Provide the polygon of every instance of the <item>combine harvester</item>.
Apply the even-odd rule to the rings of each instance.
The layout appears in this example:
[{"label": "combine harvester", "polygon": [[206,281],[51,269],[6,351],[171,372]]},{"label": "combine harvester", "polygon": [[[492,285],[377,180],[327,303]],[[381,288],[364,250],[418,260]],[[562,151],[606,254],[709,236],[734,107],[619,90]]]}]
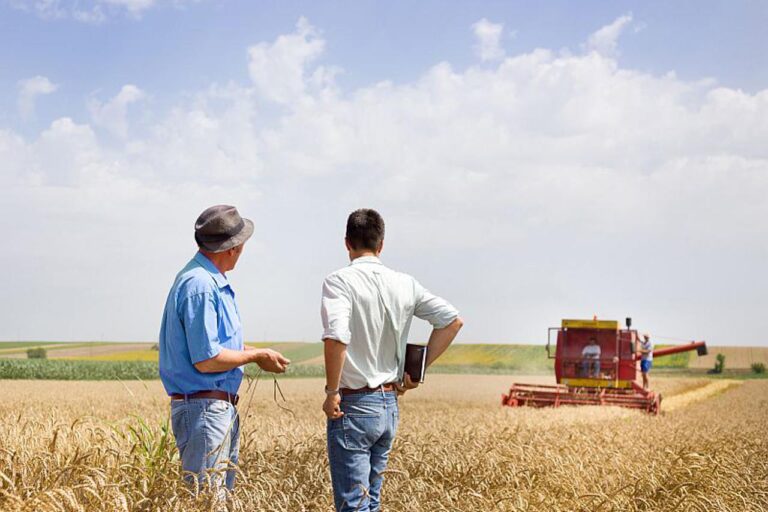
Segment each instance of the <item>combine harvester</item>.
[{"label": "combine harvester", "polygon": [[[635,382],[641,356],[638,349],[640,339],[636,330],[631,329],[631,318],[626,318],[626,329],[620,329],[618,321],[602,320],[562,320],[562,327],[549,329],[546,350],[550,359],[555,359],[555,372],[557,385],[513,384],[508,394],[502,395],[502,405],[511,406],[557,407],[561,405],[605,405],[641,409],[653,414],[658,414],[661,402],[661,395],[649,390],[645,390]],[[701,341],[653,350],[653,359],[681,352],[696,350],[699,356],[707,354],[706,342]],[[591,339],[595,339],[600,348],[600,359],[592,360],[582,358],[582,350],[589,344]],[[557,333],[555,355],[551,355],[551,339],[553,332]]]}]

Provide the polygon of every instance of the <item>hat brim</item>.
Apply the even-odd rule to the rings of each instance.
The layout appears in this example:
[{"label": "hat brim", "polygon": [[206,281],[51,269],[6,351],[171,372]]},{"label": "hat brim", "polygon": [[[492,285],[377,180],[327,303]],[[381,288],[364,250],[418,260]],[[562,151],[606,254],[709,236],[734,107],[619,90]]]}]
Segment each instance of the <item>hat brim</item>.
[{"label": "hat brim", "polygon": [[207,242],[201,244],[202,248],[210,252],[215,253],[223,252],[246,242],[252,235],[254,231],[254,223],[249,219],[243,219],[243,228],[236,234],[230,238],[221,242]]}]

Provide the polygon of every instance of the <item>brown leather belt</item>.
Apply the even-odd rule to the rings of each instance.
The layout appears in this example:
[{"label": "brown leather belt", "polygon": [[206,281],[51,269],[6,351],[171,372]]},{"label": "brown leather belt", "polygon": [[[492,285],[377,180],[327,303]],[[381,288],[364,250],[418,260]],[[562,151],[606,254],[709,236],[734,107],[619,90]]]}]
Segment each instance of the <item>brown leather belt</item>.
[{"label": "brown leather belt", "polygon": [[380,386],[375,388],[367,387],[353,389],[351,388],[340,388],[339,390],[342,395],[347,394],[355,394],[377,392],[386,392],[395,390],[395,383],[385,383]]},{"label": "brown leather belt", "polygon": [[185,394],[170,394],[172,400],[197,399],[216,399],[226,401],[236,406],[239,401],[239,395],[217,390],[213,390],[209,391],[201,391],[196,393],[184,395]]}]

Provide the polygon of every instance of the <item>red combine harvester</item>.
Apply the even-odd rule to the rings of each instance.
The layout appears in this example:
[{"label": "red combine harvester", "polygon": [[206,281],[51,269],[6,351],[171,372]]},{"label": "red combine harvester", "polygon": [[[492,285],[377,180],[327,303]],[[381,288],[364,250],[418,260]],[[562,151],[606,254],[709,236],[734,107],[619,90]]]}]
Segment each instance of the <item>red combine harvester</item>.
[{"label": "red combine harvester", "polygon": [[[556,407],[562,405],[611,405],[645,410],[656,415],[660,410],[661,395],[649,390],[645,390],[635,382],[638,370],[638,362],[641,356],[638,350],[639,338],[637,331],[631,329],[631,318],[626,319],[626,329],[620,329],[618,321],[600,320],[576,320],[564,319],[560,328],[549,328],[548,333],[547,352],[550,359],[555,359],[555,374],[558,385],[513,384],[508,394],[502,395],[502,405],[512,406]],[[654,358],[682,352],[696,350],[699,355],[707,355],[706,342],[701,341],[653,350]],[[599,357],[591,358],[582,355],[586,346],[591,344],[599,346]],[[555,355],[551,355],[551,339],[553,332],[557,333]],[[596,349],[588,349],[586,353],[595,353]]]}]

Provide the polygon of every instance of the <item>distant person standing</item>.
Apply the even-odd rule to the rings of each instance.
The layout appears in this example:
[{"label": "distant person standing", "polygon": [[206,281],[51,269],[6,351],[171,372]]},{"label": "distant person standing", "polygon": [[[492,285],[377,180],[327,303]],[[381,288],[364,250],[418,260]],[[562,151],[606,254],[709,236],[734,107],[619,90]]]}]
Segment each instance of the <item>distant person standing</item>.
[{"label": "distant person standing", "polygon": [[653,354],[654,346],[650,338],[649,334],[643,334],[641,337],[639,351],[641,355],[641,371],[643,383],[643,389],[649,389],[649,379],[648,375],[651,369],[653,362]]},{"label": "distant person standing", "polygon": [[427,367],[440,356],[452,342],[463,324],[456,309],[444,300],[430,293],[411,276],[394,271],[383,265],[379,257],[383,247],[385,227],[382,217],[372,209],[361,209],[350,213],[347,222],[345,243],[351,264],[327,276],[323,284],[321,308],[326,376],[324,411],[327,416],[327,443],[335,506],[338,512],[377,512],[381,510],[381,488],[389,454],[398,425],[398,395],[418,386],[404,370],[404,352],[413,315],[429,322],[433,328],[428,344]]},{"label": "distant person standing", "polygon": [[241,217],[234,206],[219,205],[206,209],[195,222],[195,238],[200,250],[176,277],[166,302],[159,339],[159,368],[161,380],[171,400],[171,423],[185,476],[190,482],[199,481],[220,488],[221,482],[232,490],[235,474],[233,467],[238,463],[239,439],[238,392],[243,376],[242,365],[255,362],[264,370],[277,373],[283,372],[289,363],[281,354],[269,349],[255,349],[244,346],[240,317],[233,290],[226,276],[227,271],[234,269],[246,242],[253,233],[253,222]]}]

